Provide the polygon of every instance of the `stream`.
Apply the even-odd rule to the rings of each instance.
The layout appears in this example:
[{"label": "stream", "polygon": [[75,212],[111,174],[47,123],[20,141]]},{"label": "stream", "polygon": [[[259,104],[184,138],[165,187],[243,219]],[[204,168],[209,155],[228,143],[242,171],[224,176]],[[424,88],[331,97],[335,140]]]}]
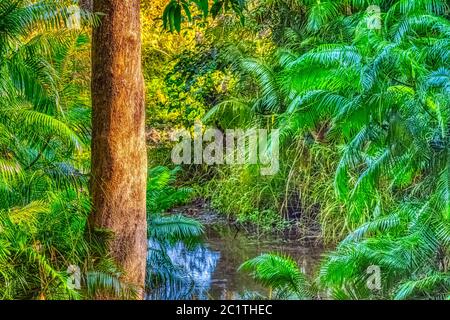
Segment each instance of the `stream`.
[{"label": "stream", "polygon": [[[249,233],[225,222],[219,218],[208,216],[204,222],[205,228],[205,240],[200,244],[190,247],[180,242],[169,246],[166,251],[173,264],[181,268],[181,281],[169,281],[165,284],[153,289],[145,297],[150,300],[218,300],[236,300],[243,299],[257,295],[267,295],[268,291],[254,282],[249,275],[238,271],[239,266],[244,262],[261,254],[273,252],[282,253],[291,256],[307,274],[312,274],[319,261],[323,248],[310,245],[306,245],[294,240],[288,240],[277,237],[263,236],[263,240],[256,238]],[[149,242],[150,250],[157,249],[158,244]],[[203,215],[200,220],[205,219]]]}]

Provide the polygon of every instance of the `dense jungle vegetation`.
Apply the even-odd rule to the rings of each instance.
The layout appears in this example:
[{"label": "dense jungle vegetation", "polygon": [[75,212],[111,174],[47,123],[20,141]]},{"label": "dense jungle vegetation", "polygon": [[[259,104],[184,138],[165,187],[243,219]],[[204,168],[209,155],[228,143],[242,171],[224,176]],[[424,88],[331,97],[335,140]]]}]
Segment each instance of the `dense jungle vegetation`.
[{"label": "dense jungle vegetation", "polygon": [[[248,226],[260,239],[271,233],[294,229],[299,240],[321,244],[327,249],[313,274],[307,274],[293,257],[270,251],[244,262],[239,270],[270,290],[270,299],[450,299],[450,4],[445,0],[197,0],[140,0],[142,57],[145,94],[145,134],[148,163],[145,170],[130,170],[130,176],[146,174],[146,207],[146,225],[140,223],[138,208],[135,221],[133,202],[143,200],[133,188],[141,184],[128,176],[109,174],[140,165],[134,161],[139,139],[130,123],[140,124],[140,115],[119,116],[129,103],[113,101],[128,96],[131,109],[140,104],[139,93],[124,94],[121,88],[139,82],[126,70],[141,71],[120,60],[120,37],[93,31],[108,27],[101,9],[103,1],[54,0],[0,0],[0,299],[47,299],[142,298],[142,274],[134,268],[146,264],[146,293],[161,283],[174,281],[181,275],[167,254],[168,246],[179,241],[190,247],[201,241],[206,228],[193,217],[173,214],[171,209],[199,198],[234,224]],[[175,129],[192,129],[197,121],[222,130],[237,128],[280,129],[280,170],[273,176],[260,175],[259,165],[174,165],[170,159],[174,142],[170,138]],[[127,224],[113,224],[119,215],[139,225],[149,240],[148,256],[130,266],[119,250],[121,243],[114,242],[122,233],[129,243],[133,236]],[[381,270],[380,288],[367,287],[368,269],[375,266]],[[127,146],[127,138],[108,130],[121,127],[129,133],[130,151],[102,154],[120,145]],[[71,284],[73,266],[81,276],[79,286]],[[140,5],[138,0],[125,0],[133,11]],[[140,41],[134,36],[126,50]],[[121,212],[116,205],[132,203]],[[101,197],[102,187],[110,194]],[[107,107],[115,112],[102,114]]]}]

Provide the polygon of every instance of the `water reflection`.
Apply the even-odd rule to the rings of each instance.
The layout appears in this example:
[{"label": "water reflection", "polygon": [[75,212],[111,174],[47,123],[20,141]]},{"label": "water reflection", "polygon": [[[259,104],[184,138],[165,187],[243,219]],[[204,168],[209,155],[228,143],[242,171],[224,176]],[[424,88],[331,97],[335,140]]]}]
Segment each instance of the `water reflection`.
[{"label": "water reflection", "polygon": [[[301,268],[308,273],[312,272],[320,256],[321,249],[316,248],[304,247],[294,242],[282,242],[278,240],[270,240],[260,241],[253,239],[248,235],[227,226],[208,227],[205,243],[194,246],[188,246],[181,242],[170,245],[166,244],[162,245],[153,241],[149,242],[149,255],[164,252],[176,269],[171,272],[177,275],[172,279],[166,279],[159,285],[149,290],[147,299],[161,300],[198,299],[202,300],[211,299],[234,300],[242,298],[250,293],[255,293],[266,296],[266,290],[257,285],[248,275],[236,271],[243,262],[262,253],[273,252],[279,252],[287,254],[297,260]],[[150,272],[167,267],[159,260],[153,258],[148,267]]]},{"label": "water reflection", "polygon": [[213,278],[213,274],[221,255],[219,251],[215,251],[211,250],[205,246],[199,245],[193,249],[188,249],[184,243],[179,242],[168,250],[168,255],[174,265],[183,267],[186,272],[186,276],[189,277],[192,283],[190,294],[192,298],[202,299],[200,300],[208,299],[208,293],[210,289]]}]

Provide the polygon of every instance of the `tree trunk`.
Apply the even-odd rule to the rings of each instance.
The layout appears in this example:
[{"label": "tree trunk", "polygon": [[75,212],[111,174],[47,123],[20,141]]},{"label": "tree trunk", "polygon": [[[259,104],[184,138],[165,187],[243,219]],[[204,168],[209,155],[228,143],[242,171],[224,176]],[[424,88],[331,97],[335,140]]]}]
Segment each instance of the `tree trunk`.
[{"label": "tree trunk", "polygon": [[140,0],[95,0],[93,10],[104,14],[100,25],[93,30],[92,57],[92,172],[91,187],[93,210],[90,220],[90,226],[96,228],[105,228],[113,232],[114,236],[109,246],[112,256],[124,271],[123,281],[144,288],[147,248],[146,197],[147,162],[145,138],[145,121],[144,88],[141,61]]}]

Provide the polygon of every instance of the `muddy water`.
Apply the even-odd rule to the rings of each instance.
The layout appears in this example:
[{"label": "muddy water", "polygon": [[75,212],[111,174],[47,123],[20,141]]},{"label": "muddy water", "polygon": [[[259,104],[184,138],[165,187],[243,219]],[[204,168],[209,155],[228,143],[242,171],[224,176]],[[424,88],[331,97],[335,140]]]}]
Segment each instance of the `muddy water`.
[{"label": "muddy water", "polygon": [[264,240],[259,240],[246,232],[224,223],[206,224],[206,235],[204,243],[188,249],[184,244],[178,243],[169,247],[167,253],[174,265],[180,267],[184,281],[172,282],[151,290],[147,297],[149,299],[167,299],[171,300],[180,299],[218,299],[229,300],[242,299],[250,296],[254,298],[254,294],[267,295],[266,290],[256,284],[248,275],[238,271],[239,266],[245,261],[264,253],[274,252],[283,253],[290,256],[298,262],[304,272],[310,274],[314,272],[322,252],[321,248],[292,241],[282,240],[278,237],[263,236]]}]

